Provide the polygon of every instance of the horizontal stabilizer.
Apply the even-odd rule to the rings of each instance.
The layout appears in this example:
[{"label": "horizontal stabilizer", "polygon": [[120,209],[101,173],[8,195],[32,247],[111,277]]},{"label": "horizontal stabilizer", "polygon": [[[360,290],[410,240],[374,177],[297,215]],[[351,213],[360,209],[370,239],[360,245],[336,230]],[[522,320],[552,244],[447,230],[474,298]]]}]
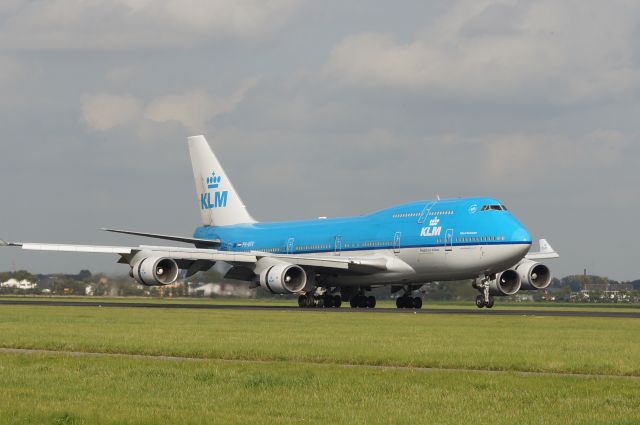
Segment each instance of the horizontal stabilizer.
[{"label": "horizontal stabilizer", "polygon": [[539,239],[540,250],[537,252],[531,252],[526,255],[526,258],[534,260],[558,258],[559,254],[553,249],[546,239]]},{"label": "horizontal stabilizer", "polygon": [[213,240],[167,235],[148,233],[133,231],[114,229],[103,228],[102,230],[109,232],[132,235],[150,238],[166,240],[185,243],[192,244],[199,248],[216,248],[220,246],[220,240]]}]

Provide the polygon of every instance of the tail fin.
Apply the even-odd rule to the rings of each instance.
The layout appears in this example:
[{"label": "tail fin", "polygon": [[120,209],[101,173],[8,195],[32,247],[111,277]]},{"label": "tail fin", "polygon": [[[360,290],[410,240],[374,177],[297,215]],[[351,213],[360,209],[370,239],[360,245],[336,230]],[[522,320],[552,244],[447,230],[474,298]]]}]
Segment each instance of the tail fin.
[{"label": "tail fin", "polygon": [[202,223],[206,226],[223,226],[246,223],[255,223],[254,219],[249,214],[215,155],[204,137],[200,136],[188,137],[188,142],[199,204],[201,211]]}]

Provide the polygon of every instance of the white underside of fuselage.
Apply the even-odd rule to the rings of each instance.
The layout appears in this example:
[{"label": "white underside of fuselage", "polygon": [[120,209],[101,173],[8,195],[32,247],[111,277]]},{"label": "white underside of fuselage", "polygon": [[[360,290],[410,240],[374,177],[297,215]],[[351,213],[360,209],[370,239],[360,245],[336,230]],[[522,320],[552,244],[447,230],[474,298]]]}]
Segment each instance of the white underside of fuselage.
[{"label": "white underside of fuselage", "polygon": [[503,244],[426,247],[402,248],[397,252],[391,249],[341,252],[323,254],[329,256],[351,257],[355,258],[373,256],[387,258],[388,271],[378,273],[362,275],[337,275],[331,283],[337,286],[385,285],[396,284],[414,284],[438,281],[473,279],[478,277],[503,271],[513,266],[523,259],[529,250],[530,244]]}]

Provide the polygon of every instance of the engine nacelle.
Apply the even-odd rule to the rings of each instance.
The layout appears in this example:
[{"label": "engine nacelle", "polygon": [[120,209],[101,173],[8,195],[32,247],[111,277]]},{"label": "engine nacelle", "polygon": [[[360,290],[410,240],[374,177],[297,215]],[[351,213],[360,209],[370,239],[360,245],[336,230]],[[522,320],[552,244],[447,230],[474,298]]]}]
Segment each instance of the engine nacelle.
[{"label": "engine nacelle", "polygon": [[308,279],[307,274],[303,268],[297,265],[282,263],[276,263],[268,267],[264,268],[260,274],[260,286],[272,293],[277,294],[287,294],[304,292],[307,285]]},{"label": "engine nacelle", "polygon": [[522,282],[521,287],[522,290],[532,290],[543,289],[549,286],[551,282],[551,273],[548,267],[540,263],[530,260],[525,259],[514,268],[518,273]]},{"label": "engine nacelle", "polygon": [[496,279],[489,282],[490,288],[489,290],[491,295],[498,296],[506,296],[513,295],[519,291],[521,286],[521,282],[520,275],[514,270],[510,269],[496,275]]},{"label": "engine nacelle", "polygon": [[152,257],[145,257],[132,266],[131,274],[134,279],[140,283],[147,286],[155,286],[168,285],[173,283],[177,280],[179,272],[179,268],[176,262],[172,258]]}]

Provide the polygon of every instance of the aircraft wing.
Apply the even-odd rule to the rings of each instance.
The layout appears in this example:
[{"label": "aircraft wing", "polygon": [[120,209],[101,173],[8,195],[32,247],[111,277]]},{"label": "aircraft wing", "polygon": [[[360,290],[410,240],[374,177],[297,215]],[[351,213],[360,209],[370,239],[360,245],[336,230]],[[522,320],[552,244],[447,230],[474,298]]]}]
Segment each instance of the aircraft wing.
[{"label": "aircraft wing", "polygon": [[193,244],[198,248],[219,248],[221,240],[213,240],[169,235],[149,233],[135,231],[115,229],[103,228],[101,230],[114,233],[133,235],[138,236],[157,239],[167,240],[186,243]]},{"label": "aircraft wing", "polygon": [[291,255],[285,254],[275,254],[258,251],[240,252],[184,247],[150,246],[143,245],[135,247],[85,245],[33,243],[8,243],[0,240],[0,245],[20,247],[25,250],[87,253],[108,253],[120,255],[122,263],[129,263],[133,257],[139,254],[150,256],[166,257],[176,260],[182,269],[190,269],[193,264],[197,262],[198,271],[207,269],[212,265],[220,261],[235,265],[251,267],[257,263],[261,258],[269,257],[293,264],[321,269],[342,270],[365,274],[389,270],[387,258],[383,257],[354,257]]},{"label": "aircraft wing", "polygon": [[533,260],[547,259],[558,258],[560,254],[556,252],[547,241],[546,239],[540,239],[539,242],[540,250],[537,252],[529,252],[525,257],[525,258]]}]

